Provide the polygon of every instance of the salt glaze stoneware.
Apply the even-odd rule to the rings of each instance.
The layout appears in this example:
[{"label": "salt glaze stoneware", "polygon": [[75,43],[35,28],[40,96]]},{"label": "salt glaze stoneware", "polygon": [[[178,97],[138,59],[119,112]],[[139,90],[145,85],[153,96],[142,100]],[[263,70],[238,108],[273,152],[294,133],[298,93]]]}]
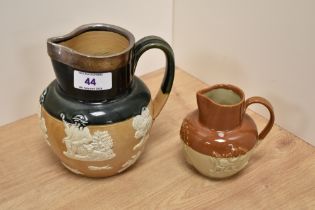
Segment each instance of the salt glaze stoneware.
[{"label": "salt glaze stoneware", "polygon": [[[122,172],[135,163],[143,151],[146,142],[148,138],[153,121],[159,114],[167,100],[174,80],[174,58],[172,49],[167,42],[157,36],[148,36],[136,42],[134,37],[129,31],[116,26],[105,24],[87,24],[76,29],[67,35],[48,39],[47,43],[48,53],[51,58],[56,78],[43,92],[40,98],[41,109],[40,114],[41,127],[47,143],[58,157],[66,168],[75,173],[91,177],[106,177]],[[166,54],[166,68],[161,87],[155,98],[151,101],[151,95],[147,87],[134,73],[138,60],[144,52],[153,48],[158,48]]]},{"label": "salt glaze stoneware", "polygon": [[[224,178],[235,174],[245,167],[254,151],[255,147],[270,131],[274,123],[274,114],[272,106],[267,100],[261,97],[251,97],[246,100],[243,91],[239,88],[235,86],[227,84],[220,84],[201,90],[197,94],[197,99],[198,109],[187,115],[182,124],[180,134],[183,145],[185,157],[188,163],[195,167],[200,173],[206,176],[214,178]],[[251,117],[245,113],[247,107],[254,103],[258,103],[263,105],[269,110],[270,118],[268,123],[258,136],[257,126]]]}]

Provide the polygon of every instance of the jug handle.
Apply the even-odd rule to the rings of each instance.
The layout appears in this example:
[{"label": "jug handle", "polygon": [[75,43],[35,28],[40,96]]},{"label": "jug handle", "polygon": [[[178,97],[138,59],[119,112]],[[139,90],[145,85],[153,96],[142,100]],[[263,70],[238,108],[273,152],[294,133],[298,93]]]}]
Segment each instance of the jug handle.
[{"label": "jug handle", "polygon": [[261,140],[265,138],[265,137],[270,131],[273,126],[275,118],[273,108],[270,102],[264,98],[257,96],[249,98],[248,98],[245,103],[245,111],[247,107],[252,104],[257,103],[261,104],[267,108],[270,114],[270,116],[269,120],[267,124],[264,128],[260,133],[258,136],[258,139]]},{"label": "jug handle", "polygon": [[166,64],[164,76],[160,89],[153,100],[153,119],[155,119],[159,114],[163,108],[168,98],[170,92],[172,88],[174,78],[175,70],[175,64],[173,51],[169,44],[161,38],[156,36],[148,36],[143,38],[136,42],[134,50],[134,57],[133,74],[135,70],[137,63],[139,59],[143,53],[150,49],[155,48],[162,50],[164,52],[166,59]]}]

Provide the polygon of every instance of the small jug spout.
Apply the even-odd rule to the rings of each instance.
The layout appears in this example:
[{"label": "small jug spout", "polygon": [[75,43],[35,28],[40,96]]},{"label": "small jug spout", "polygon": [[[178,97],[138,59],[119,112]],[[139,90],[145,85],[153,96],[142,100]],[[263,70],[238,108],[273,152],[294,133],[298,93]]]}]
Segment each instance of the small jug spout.
[{"label": "small jug spout", "polygon": [[197,100],[199,115],[199,121],[208,128],[213,129],[220,131],[230,130],[240,125],[242,121],[245,105],[244,107],[245,100],[244,94],[242,90],[235,86],[227,84],[219,84],[208,88],[204,89],[197,92]]}]

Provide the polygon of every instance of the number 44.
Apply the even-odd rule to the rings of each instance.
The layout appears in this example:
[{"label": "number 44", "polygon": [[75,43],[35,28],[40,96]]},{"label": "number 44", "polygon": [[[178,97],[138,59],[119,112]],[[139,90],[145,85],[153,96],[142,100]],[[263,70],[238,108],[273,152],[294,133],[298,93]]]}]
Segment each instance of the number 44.
[{"label": "number 44", "polygon": [[87,78],[84,83],[88,85],[94,85],[95,87],[96,83],[95,78],[89,79],[91,78]]}]

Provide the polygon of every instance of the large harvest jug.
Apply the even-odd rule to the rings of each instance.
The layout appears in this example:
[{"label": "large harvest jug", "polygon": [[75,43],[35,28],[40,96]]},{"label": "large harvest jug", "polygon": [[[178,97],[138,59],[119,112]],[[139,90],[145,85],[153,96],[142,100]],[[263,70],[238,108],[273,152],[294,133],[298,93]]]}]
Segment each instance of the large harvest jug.
[{"label": "large harvest jug", "polygon": [[[145,143],[148,138],[153,121],[158,115],[166,102],[172,87],[174,76],[174,58],[172,49],[167,42],[157,36],[148,36],[136,42],[134,37],[129,31],[116,26],[105,24],[87,24],[76,29],[67,35],[48,39],[47,43],[48,53],[51,58],[56,78],[43,92],[40,98],[41,110],[40,115],[41,127],[48,144],[66,168],[75,173],[91,177],[106,177],[122,172],[134,163],[142,153]],[[162,49],[166,56],[166,68],[161,87],[155,98],[151,101],[151,95],[145,84],[134,74],[138,60],[143,53],[152,48]]]}]

